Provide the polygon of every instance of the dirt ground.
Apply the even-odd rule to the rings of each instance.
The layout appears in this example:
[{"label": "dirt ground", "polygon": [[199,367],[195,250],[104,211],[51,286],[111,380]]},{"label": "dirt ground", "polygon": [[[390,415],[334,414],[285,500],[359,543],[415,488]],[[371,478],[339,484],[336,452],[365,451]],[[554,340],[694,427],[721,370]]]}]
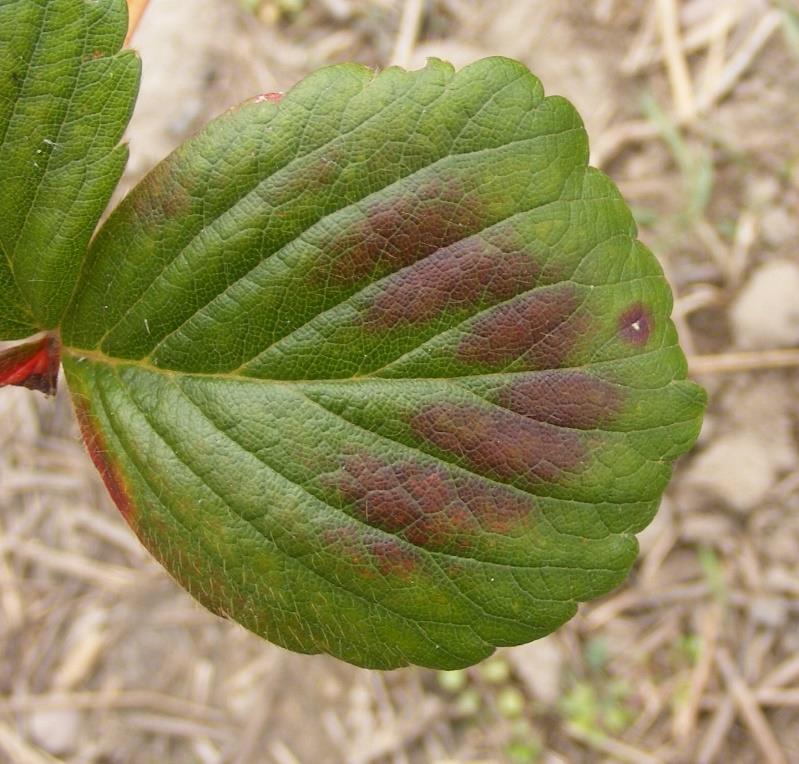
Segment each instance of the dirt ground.
[{"label": "dirt ground", "polygon": [[518,57],[541,77],[548,92],[568,96],[583,114],[592,140],[592,161],[611,174],[636,212],[644,241],[657,253],[676,291],[675,315],[694,375],[710,391],[710,408],[698,448],[680,462],[656,522],[641,537],[642,554],[629,582],[605,599],[583,606],[575,620],[545,640],[508,650],[470,671],[446,673],[409,669],[382,674],[350,667],[329,658],[292,655],[202,610],[149,558],[118,516],[82,448],[64,389],[53,402],[18,388],[0,392],[0,761],[15,764],[66,762],[77,764],[339,764],[432,762],[502,764],[799,762],[799,106],[799,4],[790,0],[153,0],[133,40],[145,63],[142,94],[129,134],[131,150],[127,187],[209,117],[253,94],[284,89],[321,64],[354,59],[380,68],[394,62],[415,67],[434,54],[460,65],[488,53]]}]

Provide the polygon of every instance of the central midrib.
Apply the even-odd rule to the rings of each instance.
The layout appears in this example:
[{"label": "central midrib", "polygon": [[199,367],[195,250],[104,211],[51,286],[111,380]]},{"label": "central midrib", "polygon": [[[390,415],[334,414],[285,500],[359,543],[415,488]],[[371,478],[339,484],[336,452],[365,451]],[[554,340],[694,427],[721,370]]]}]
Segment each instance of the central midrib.
[{"label": "central midrib", "polygon": [[[303,379],[291,378],[284,379],[268,378],[238,374],[231,372],[207,372],[191,371],[157,366],[142,360],[121,358],[108,355],[96,349],[86,349],[65,345],[61,345],[61,352],[79,363],[85,360],[114,367],[129,366],[165,376],[177,376],[227,380],[241,382],[271,384],[289,387],[293,385],[337,385],[341,384],[376,383],[394,384],[428,382],[444,382],[454,380],[528,376],[556,372],[580,371],[614,362],[610,361],[590,362],[574,366],[559,366],[555,368],[489,372],[448,376],[408,377],[385,377],[370,375],[343,377]],[[635,355],[636,359],[663,352],[672,346],[663,346]]]}]

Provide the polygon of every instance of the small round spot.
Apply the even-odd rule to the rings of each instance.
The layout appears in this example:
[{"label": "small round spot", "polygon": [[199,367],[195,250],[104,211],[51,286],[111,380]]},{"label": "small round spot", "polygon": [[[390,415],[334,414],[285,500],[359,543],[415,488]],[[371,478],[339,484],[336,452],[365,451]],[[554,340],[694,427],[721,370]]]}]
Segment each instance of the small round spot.
[{"label": "small round spot", "polygon": [[647,307],[640,303],[636,303],[628,308],[620,317],[618,323],[618,330],[621,337],[624,341],[637,346],[642,346],[646,344],[650,337],[654,326],[654,320],[651,312]]}]

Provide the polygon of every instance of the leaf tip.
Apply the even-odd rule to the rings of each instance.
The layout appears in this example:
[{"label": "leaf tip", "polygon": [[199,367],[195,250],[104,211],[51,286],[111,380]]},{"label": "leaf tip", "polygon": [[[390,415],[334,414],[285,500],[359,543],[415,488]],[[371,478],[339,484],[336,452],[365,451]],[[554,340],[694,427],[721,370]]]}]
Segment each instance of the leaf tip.
[{"label": "leaf tip", "polygon": [[14,346],[0,353],[0,387],[10,385],[25,387],[49,395],[54,395],[57,387],[57,380],[60,361],[60,351],[58,340],[52,335],[46,335],[38,340]]}]

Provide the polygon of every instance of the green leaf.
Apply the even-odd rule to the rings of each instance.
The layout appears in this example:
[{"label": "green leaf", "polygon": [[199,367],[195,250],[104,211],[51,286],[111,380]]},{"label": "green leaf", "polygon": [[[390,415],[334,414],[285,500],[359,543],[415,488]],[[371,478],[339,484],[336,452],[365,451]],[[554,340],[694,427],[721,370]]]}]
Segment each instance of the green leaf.
[{"label": "green leaf", "polygon": [[138,86],[139,62],[132,52],[118,53],[128,28],[125,0],[0,0],[0,339],[15,339],[57,326],[74,289],[87,244],[121,174],[127,157],[126,148],[117,145],[131,114]]},{"label": "green leaf", "polygon": [[587,166],[587,137],[573,106],[559,97],[544,98],[539,82],[520,63],[494,57],[455,72],[435,59],[417,73],[342,65],[315,72],[282,99],[261,98],[218,119],[159,166],[117,209],[93,241],[87,278],[63,325],[64,362],[86,442],[119,508],[153,554],[204,605],[281,645],[303,652],[326,652],[363,666],[389,668],[410,663],[441,668],[459,668],[488,656],[495,647],[542,637],[573,615],[579,602],[606,592],[623,580],[638,551],[634,535],[652,519],[675,457],[690,447],[698,432],[705,393],[686,379],[686,364],[670,319],[671,294],[655,258],[638,242],[631,214],[608,178]]}]

